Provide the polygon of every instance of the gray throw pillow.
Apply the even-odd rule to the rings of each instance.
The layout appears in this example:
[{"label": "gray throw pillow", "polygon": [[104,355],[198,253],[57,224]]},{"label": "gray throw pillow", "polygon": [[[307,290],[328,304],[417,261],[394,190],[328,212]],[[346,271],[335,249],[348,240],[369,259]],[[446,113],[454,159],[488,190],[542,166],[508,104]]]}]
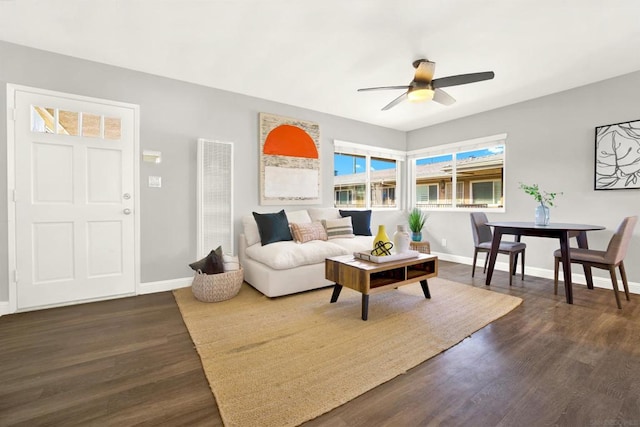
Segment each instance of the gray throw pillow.
[{"label": "gray throw pillow", "polygon": [[205,257],[188,265],[195,271],[201,270],[200,271],[205,274],[216,274],[224,272],[223,259],[223,253],[220,245],[217,249],[213,250]]}]

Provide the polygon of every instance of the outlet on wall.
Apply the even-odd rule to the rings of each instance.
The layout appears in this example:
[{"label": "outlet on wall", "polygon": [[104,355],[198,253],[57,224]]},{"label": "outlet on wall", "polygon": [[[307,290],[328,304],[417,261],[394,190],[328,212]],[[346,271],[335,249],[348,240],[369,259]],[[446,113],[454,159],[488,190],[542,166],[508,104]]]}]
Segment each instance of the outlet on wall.
[{"label": "outlet on wall", "polygon": [[442,247],[446,247],[447,246],[447,242],[446,238],[442,238],[441,243]]}]

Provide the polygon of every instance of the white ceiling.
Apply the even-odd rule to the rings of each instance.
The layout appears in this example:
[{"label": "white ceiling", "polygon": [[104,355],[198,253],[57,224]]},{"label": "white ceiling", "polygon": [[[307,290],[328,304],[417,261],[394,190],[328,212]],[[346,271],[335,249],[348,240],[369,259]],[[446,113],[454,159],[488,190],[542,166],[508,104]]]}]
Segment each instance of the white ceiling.
[{"label": "white ceiling", "polygon": [[[240,93],[405,131],[457,118],[640,70],[640,0],[625,0],[243,0],[0,0],[0,40],[6,41]],[[417,104],[405,102],[387,112],[380,109],[403,91],[355,92],[360,87],[408,84],[413,77],[412,60],[425,57],[437,63],[435,77],[494,70],[493,80],[445,89],[458,101],[449,108],[432,102]]]}]

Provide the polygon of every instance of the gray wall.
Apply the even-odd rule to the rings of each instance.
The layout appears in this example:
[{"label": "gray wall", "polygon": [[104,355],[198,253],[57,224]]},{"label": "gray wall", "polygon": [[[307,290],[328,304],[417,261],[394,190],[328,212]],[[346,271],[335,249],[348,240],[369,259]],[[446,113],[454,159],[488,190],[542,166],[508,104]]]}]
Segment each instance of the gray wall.
[{"label": "gray wall", "polygon": [[[10,83],[137,104],[141,110],[140,149],[161,150],[164,159],[160,165],[140,164],[141,242],[141,279],[143,283],[187,277],[193,273],[186,265],[196,257],[196,141],[199,137],[235,142],[235,200],[236,234],[240,232],[240,217],[253,211],[273,212],[281,208],[276,206],[260,207],[258,189],[258,112],[266,112],[318,122],[320,126],[323,191],[322,198],[324,206],[332,205],[333,138],[402,150],[406,148],[406,133],[268,101],[151,75],[6,43],[0,42],[0,108],[0,193],[0,246],[0,272],[7,272],[6,121],[6,83]],[[6,274],[0,273],[0,301],[9,299]],[[147,188],[148,175],[162,176],[162,189]],[[394,217],[390,213],[382,218]]]},{"label": "gray wall", "polygon": [[[196,251],[195,198],[196,140],[200,137],[235,142],[235,234],[241,232],[240,217],[253,211],[271,212],[281,208],[276,206],[260,207],[258,200],[258,112],[266,112],[319,122],[323,168],[323,206],[332,204],[332,139],[338,139],[402,150],[410,150],[506,132],[508,136],[507,157],[506,214],[490,214],[490,219],[518,220],[532,219],[536,202],[517,188],[518,182],[539,183],[544,190],[565,192],[551,212],[552,221],[596,223],[607,226],[607,230],[590,234],[590,246],[603,248],[623,216],[640,212],[640,191],[630,190],[593,192],[594,126],[640,119],[640,72],[462,119],[406,133],[383,128],[304,109],[15,45],[0,41],[0,99],[6,99],[6,82],[137,104],[141,107],[141,148],[163,151],[163,162],[158,165],[141,163],[141,282],[150,282],[191,276],[186,264],[194,259]],[[468,213],[431,213],[425,229],[434,251],[467,258],[473,254]],[[6,103],[2,101],[0,105],[0,203],[0,266],[0,272],[7,272]],[[558,244],[544,239],[524,238],[528,245],[527,266],[535,268],[552,269],[550,254]],[[396,224],[404,222],[404,212],[375,212],[372,225],[385,224],[391,235]],[[639,228],[631,244],[629,258],[633,260],[640,258]],[[628,261],[627,271],[631,281],[640,282],[640,265]],[[163,189],[150,189],[146,185],[148,175],[162,175]],[[0,301],[7,300],[8,288],[5,273],[0,273]],[[442,237],[447,239],[447,247],[440,246]]]},{"label": "gray wall", "polygon": [[[406,139],[408,150],[449,143],[506,132],[507,136],[505,200],[507,212],[488,214],[489,220],[524,220],[533,221],[536,202],[517,187],[519,182],[539,184],[543,190],[565,193],[557,199],[557,206],[551,208],[551,222],[572,222],[604,225],[608,230],[589,233],[589,247],[604,249],[614,230],[625,216],[640,214],[640,190],[593,191],[594,160],[594,130],[596,126],[640,119],[640,71],[627,75],[461,119],[409,132]],[[432,213],[426,226],[433,250],[450,254],[471,257],[473,250],[468,212]],[[528,245],[526,260],[527,266],[553,270],[553,258],[550,254],[559,246],[556,240],[537,238],[522,238]],[[630,281],[640,282],[640,257],[640,227],[637,227],[630,246],[626,270]],[[447,238],[447,247],[441,247],[442,238]]]}]

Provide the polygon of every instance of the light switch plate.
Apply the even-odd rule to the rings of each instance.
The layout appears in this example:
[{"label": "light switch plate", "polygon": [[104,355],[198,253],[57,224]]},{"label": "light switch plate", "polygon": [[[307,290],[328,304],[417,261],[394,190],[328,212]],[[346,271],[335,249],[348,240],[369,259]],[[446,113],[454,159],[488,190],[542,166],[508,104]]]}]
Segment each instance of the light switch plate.
[{"label": "light switch plate", "polygon": [[149,176],[148,179],[148,186],[152,188],[161,188],[162,185],[160,176]]}]

